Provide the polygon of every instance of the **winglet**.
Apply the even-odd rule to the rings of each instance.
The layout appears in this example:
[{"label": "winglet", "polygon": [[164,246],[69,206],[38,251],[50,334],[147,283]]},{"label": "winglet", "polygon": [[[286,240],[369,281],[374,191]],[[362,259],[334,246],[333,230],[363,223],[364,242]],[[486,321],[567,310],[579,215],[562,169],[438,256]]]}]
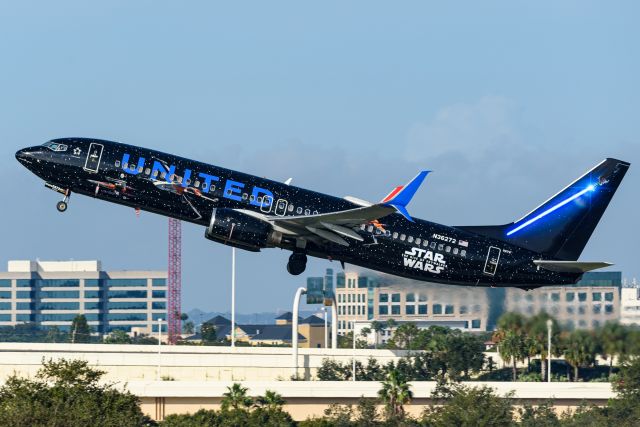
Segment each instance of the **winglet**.
[{"label": "winglet", "polygon": [[407,210],[406,207],[411,200],[426,177],[431,171],[422,171],[417,175],[406,185],[397,187],[388,194],[381,202],[381,204],[394,207],[395,209],[409,221],[414,222]]}]

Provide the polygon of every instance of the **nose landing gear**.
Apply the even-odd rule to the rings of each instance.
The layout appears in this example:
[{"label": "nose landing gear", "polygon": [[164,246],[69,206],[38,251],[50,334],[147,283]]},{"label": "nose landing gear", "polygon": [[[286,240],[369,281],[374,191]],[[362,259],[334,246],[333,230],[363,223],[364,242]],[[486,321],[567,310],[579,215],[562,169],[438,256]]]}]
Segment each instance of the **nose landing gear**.
[{"label": "nose landing gear", "polygon": [[305,271],[307,262],[307,255],[303,252],[294,252],[290,257],[287,266],[287,270],[290,274],[295,275],[299,275]]}]

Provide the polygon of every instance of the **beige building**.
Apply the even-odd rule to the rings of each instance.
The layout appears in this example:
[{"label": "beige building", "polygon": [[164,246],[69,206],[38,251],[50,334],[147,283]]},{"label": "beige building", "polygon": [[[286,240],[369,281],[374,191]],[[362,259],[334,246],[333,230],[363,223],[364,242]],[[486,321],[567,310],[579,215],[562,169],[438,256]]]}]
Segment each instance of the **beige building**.
[{"label": "beige building", "polygon": [[640,287],[634,278],[632,284],[621,287],[620,315],[620,323],[627,325],[640,325]]},{"label": "beige building", "polygon": [[[389,319],[393,319],[397,322],[412,322],[421,327],[436,325],[447,326],[469,331],[482,331],[487,330],[490,304],[486,288],[476,288],[440,285],[432,283],[420,283],[390,276],[371,276],[355,272],[338,273],[336,280],[336,295],[338,315],[338,334],[343,335],[355,329],[359,330],[369,325],[374,320],[384,323]],[[378,342],[385,342],[391,335],[392,331],[384,330]],[[376,337],[369,337],[370,342]]]},{"label": "beige building", "polygon": [[596,272],[594,273],[586,273],[578,284],[572,285],[543,287],[529,291],[525,291],[515,288],[507,288],[505,298],[505,310],[520,313],[529,316],[545,311],[554,317],[563,325],[569,328],[590,329],[599,327],[608,321],[617,321],[620,316],[620,300],[621,272]]}]

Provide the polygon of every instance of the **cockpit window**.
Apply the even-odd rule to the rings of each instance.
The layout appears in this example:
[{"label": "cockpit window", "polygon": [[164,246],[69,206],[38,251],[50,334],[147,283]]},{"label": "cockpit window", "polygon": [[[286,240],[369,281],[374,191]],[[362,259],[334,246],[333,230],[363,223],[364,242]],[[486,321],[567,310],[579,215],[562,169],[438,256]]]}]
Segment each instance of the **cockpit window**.
[{"label": "cockpit window", "polygon": [[57,143],[50,141],[43,144],[44,147],[48,148],[53,151],[58,152],[63,152],[67,151],[68,147],[67,145]]}]

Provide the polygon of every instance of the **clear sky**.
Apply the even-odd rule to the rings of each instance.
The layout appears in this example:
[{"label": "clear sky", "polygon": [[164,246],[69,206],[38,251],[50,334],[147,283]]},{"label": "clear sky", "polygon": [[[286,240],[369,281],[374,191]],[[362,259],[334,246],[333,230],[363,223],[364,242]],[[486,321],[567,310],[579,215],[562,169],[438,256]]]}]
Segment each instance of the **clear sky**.
[{"label": "clear sky", "polygon": [[[371,1],[169,2],[152,0],[96,2],[0,2],[0,264],[3,270],[8,259],[101,259],[106,269],[166,269],[166,219],[145,213],[137,219],[133,210],[78,196],[72,198],[69,210],[61,215],[54,208],[59,197],[15,161],[15,150],[61,136],[97,137],[145,146],[279,180],[292,177],[297,185],[337,195],[351,195],[375,201],[422,169],[434,170],[409,207],[414,216],[452,225],[502,224],[518,218],[607,156],[632,161],[632,167],[580,259],[611,261],[628,277],[640,276],[637,251],[640,178],[640,57],[638,53],[640,4],[636,1],[540,1],[527,3],[508,1],[393,2]],[[202,227],[184,225],[183,309],[223,310],[229,309],[230,249],[204,240]],[[289,308],[296,287],[304,284],[304,276],[293,278],[284,271],[288,253],[275,249],[259,254],[239,252],[238,296],[240,313]],[[311,259],[307,272],[314,275],[338,264]]]}]

